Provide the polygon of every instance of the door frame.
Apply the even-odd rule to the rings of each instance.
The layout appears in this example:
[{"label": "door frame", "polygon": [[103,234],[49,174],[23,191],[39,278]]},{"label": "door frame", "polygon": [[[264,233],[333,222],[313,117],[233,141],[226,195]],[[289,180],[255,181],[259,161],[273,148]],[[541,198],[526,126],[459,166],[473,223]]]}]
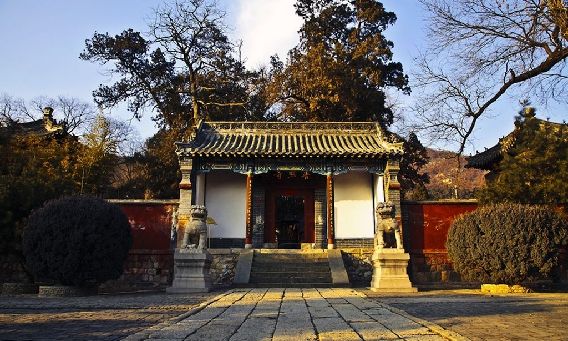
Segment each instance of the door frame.
[{"label": "door frame", "polygon": [[[284,194],[304,197],[304,240],[300,243],[315,243],[315,189],[325,189],[325,176],[313,173],[309,173],[309,178],[302,178],[302,172],[295,172],[295,176],[291,177],[290,172],[277,172],[271,171],[271,172],[263,174],[258,177],[258,181],[262,184],[265,190],[264,225],[264,243],[274,245],[276,242],[275,209],[276,211],[275,201],[277,196]],[[280,173],[281,177],[276,175]]]}]

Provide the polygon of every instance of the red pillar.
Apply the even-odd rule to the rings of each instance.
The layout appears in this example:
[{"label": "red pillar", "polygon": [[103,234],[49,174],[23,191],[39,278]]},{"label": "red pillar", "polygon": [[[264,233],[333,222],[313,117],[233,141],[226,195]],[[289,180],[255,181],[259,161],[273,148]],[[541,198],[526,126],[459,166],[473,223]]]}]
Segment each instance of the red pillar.
[{"label": "red pillar", "polygon": [[334,200],[333,181],[333,177],[332,173],[327,173],[326,186],[327,208],[327,239],[328,249],[334,249],[334,242],[335,238],[334,231]]},{"label": "red pillar", "polygon": [[252,248],[252,231],[253,227],[252,218],[252,176],[253,178],[252,172],[248,172],[246,180],[246,221],[245,225],[246,231],[245,244],[245,248]]}]

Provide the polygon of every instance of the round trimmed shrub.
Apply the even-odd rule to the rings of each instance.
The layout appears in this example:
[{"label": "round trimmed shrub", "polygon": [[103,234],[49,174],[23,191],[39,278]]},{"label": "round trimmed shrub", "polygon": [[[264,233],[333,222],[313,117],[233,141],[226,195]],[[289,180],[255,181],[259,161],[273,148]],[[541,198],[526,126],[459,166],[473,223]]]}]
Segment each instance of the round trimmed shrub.
[{"label": "round trimmed shrub", "polygon": [[127,256],[132,243],[129,220],[119,207],[98,198],[82,196],[72,196],[49,201],[41,208],[36,210],[29,216],[27,224],[23,234],[23,250],[27,265],[37,281],[45,283],[78,286],[90,286],[99,284],[107,280],[119,278],[123,271],[123,264]]},{"label": "round trimmed shrub", "polygon": [[499,204],[480,207],[474,211],[460,216],[453,222],[448,234],[446,245],[449,257],[453,264],[455,270],[461,275],[463,280],[487,283],[519,284],[524,281],[549,278],[552,271],[557,265],[560,248],[568,243],[568,221],[565,216],[559,213],[552,207],[515,204]]}]

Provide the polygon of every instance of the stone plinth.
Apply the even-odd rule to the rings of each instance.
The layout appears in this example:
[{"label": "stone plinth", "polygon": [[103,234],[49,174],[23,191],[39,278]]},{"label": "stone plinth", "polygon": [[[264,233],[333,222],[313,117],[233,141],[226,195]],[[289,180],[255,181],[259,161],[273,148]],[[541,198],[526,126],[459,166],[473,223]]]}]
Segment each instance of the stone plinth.
[{"label": "stone plinth", "polygon": [[211,290],[212,283],[209,271],[210,269],[212,258],[208,251],[195,249],[176,249],[174,256],[174,279],[171,287],[170,287],[165,290],[169,293],[184,293],[207,292]]},{"label": "stone plinth", "polygon": [[401,249],[387,249],[376,250],[372,257],[373,269],[373,275],[370,290],[378,292],[417,292],[417,288],[413,288],[407,273],[407,268],[410,256]]}]

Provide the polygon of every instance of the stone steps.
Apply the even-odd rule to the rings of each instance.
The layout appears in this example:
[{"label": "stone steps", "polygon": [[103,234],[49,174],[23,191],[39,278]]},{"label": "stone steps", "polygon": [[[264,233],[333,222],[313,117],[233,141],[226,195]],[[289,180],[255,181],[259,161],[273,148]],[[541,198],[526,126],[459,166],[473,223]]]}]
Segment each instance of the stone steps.
[{"label": "stone steps", "polygon": [[258,283],[250,283],[245,287],[252,288],[332,288],[333,286],[332,284],[327,282],[323,283],[284,283],[286,284],[278,283],[268,283],[260,282]]},{"label": "stone steps", "polygon": [[288,261],[273,260],[269,261],[265,260],[259,261],[255,261],[255,264],[262,266],[271,266],[275,268],[294,267],[326,267],[330,264],[328,260],[319,260],[315,261],[307,259],[300,261],[294,261],[286,260]]},{"label": "stone steps", "polygon": [[289,262],[296,262],[300,260],[307,260],[315,262],[320,262],[327,261],[328,259],[327,255],[319,256],[306,255],[296,254],[286,256],[282,255],[272,255],[258,254],[257,261],[262,262],[270,262],[274,261]]},{"label": "stone steps", "polygon": [[303,277],[298,275],[298,276],[287,277],[279,276],[265,277],[260,277],[252,276],[250,282],[255,283],[265,282],[268,283],[280,283],[284,284],[289,283],[307,283],[316,282],[320,283],[329,282],[331,283],[331,276],[328,275]]},{"label": "stone steps", "polygon": [[272,274],[284,273],[288,274],[303,273],[307,272],[311,273],[320,274],[325,274],[329,273],[329,267],[316,267],[312,268],[304,266],[300,267],[273,268],[257,266],[252,273],[259,274],[265,274],[269,276]]},{"label": "stone steps", "polygon": [[272,288],[283,287],[332,287],[332,277],[327,254],[324,250],[304,252],[297,250],[291,250],[288,252],[280,250],[273,252],[266,250],[254,252],[251,269],[249,282],[249,286],[256,287],[268,287]]},{"label": "stone steps", "polygon": [[317,271],[325,271],[329,270],[329,263],[328,262],[324,263],[316,263],[294,264],[272,263],[255,263],[255,270],[260,271],[271,271],[275,272],[290,271],[301,271],[305,270],[310,271],[314,270]]}]

